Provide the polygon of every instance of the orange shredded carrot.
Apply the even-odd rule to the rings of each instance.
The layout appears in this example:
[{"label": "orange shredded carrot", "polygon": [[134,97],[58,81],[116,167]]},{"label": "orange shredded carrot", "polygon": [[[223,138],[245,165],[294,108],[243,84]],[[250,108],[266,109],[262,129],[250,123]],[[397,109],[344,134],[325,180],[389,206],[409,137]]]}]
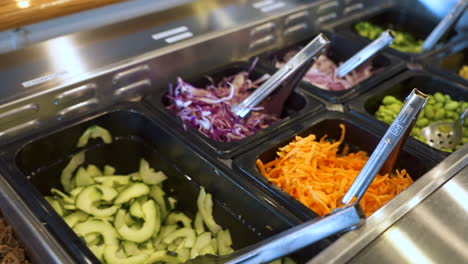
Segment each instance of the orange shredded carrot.
[{"label": "orange shredded carrot", "polygon": [[[316,136],[312,134],[306,137],[296,136],[294,141],[283,147],[279,148],[276,159],[265,164],[259,159],[256,162],[257,167],[262,175],[308,207],[319,215],[324,215],[333,211],[338,206],[337,202],[342,198],[366,163],[369,157],[365,151],[359,151],[351,154],[346,146],[340,155],[338,151],[345,138],[345,125],[339,124],[342,131],[339,141],[329,142],[326,135],[317,141]],[[397,170],[390,175],[377,175],[362,198],[360,204],[367,216],[372,214],[413,182],[406,170]]]}]

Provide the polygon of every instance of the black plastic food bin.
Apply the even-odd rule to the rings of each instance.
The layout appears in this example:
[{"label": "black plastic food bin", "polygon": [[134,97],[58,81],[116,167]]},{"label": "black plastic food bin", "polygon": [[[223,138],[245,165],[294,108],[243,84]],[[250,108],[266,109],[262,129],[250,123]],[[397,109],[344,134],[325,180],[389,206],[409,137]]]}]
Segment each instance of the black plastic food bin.
[{"label": "black plastic food bin", "polygon": [[[195,128],[189,126],[184,130],[182,120],[174,113],[166,109],[167,102],[166,97],[169,83],[164,87],[159,87],[159,92],[155,95],[147,98],[146,101],[159,112],[162,113],[169,127],[182,135],[190,137],[193,144],[212,151],[217,157],[224,158],[231,158],[245,151],[252,146],[261,142],[275,135],[280,131],[289,127],[292,123],[297,121],[305,116],[317,114],[324,109],[323,104],[319,101],[306,93],[299,84],[286,100],[281,116],[281,120],[267,128],[263,129],[252,135],[238,141],[230,142],[222,142],[211,139],[202,134]],[[195,77],[188,77],[182,76],[184,80],[198,88],[203,88],[210,83],[207,76],[211,78],[215,84],[222,80],[222,78],[244,71],[248,71],[252,64],[247,62],[237,62],[220,68],[214,69]],[[251,79],[255,80],[266,74],[273,74],[274,72],[269,68],[258,63],[250,74]]]},{"label": "black plastic food bin", "polygon": [[[433,94],[439,92],[450,95],[453,100],[460,101],[468,101],[468,87],[460,83],[454,82],[435,72],[429,71],[409,70],[383,83],[370,92],[363,95],[346,106],[352,113],[366,119],[376,123],[374,124],[383,128],[389,127],[385,123],[376,119],[374,115],[385,96],[391,95],[403,101],[413,88],[417,88],[422,92],[428,94]],[[433,151],[443,155],[447,155],[451,153],[438,150],[427,145],[422,142],[416,141],[422,151]]]},{"label": "black plastic food bin", "polygon": [[468,38],[463,41],[453,43],[442,50],[437,52],[430,56],[421,60],[421,64],[430,69],[439,73],[440,74],[452,79],[455,81],[462,83],[466,86],[468,86],[468,79],[461,77],[458,73],[463,66],[468,66]]},{"label": "black plastic food bin", "polygon": [[[3,158],[8,160],[8,180],[27,204],[78,263],[100,263],[97,259],[45,200],[43,196],[48,194],[51,187],[62,189],[59,180],[61,170],[65,167],[74,151],[74,145],[85,129],[92,125],[98,125],[110,130],[114,140],[111,144],[104,144],[99,140],[92,140],[87,148],[85,164],[94,164],[100,166],[107,164],[114,166],[119,174],[137,171],[140,158],[145,158],[154,169],[163,171],[169,176],[163,185],[166,192],[178,200],[178,209],[194,218],[196,211],[196,201],[200,185],[213,195],[214,203],[214,218],[224,228],[230,228],[233,239],[233,247],[237,249],[247,246],[300,223],[298,219],[274,202],[261,191],[249,186],[245,179],[237,176],[222,166],[217,166],[216,159],[201,155],[195,150],[169,134],[166,128],[160,126],[150,118],[151,114],[138,107],[127,109],[114,109],[102,114],[85,118],[64,128],[53,130],[41,137],[32,139],[28,142],[16,144],[8,148]],[[309,259],[330,243],[324,240],[295,254],[293,258],[302,263]]]},{"label": "black plastic food bin", "polygon": [[[256,160],[260,159],[264,164],[273,160],[277,157],[276,151],[294,140],[295,136],[306,136],[310,134],[315,134],[319,140],[325,134],[330,139],[338,140],[341,135],[341,130],[338,124],[344,124],[346,128],[346,134],[344,142],[341,147],[348,144],[350,151],[365,150],[370,156],[385,132],[385,131],[373,128],[372,124],[348,114],[337,112],[328,112],[318,117],[310,119],[297,126],[295,130],[284,133],[276,138],[260,145],[245,154],[234,159],[233,165],[235,169],[247,175],[254,180],[272,195],[289,210],[297,213],[297,217],[304,221],[319,216],[307,207],[261,175],[256,166]],[[440,157],[422,153],[411,147],[415,140],[409,139],[405,144],[400,153],[396,164],[395,169],[406,169],[411,176],[413,180],[416,180],[442,160]]]},{"label": "black plastic food bin", "polygon": [[[437,25],[441,18],[438,18],[419,2],[409,1],[398,1],[385,8],[381,9],[375,12],[366,12],[361,15],[353,17],[344,21],[332,29],[339,34],[346,36],[351,39],[355,39],[365,43],[370,43],[372,40],[359,35],[354,28],[355,24],[362,21],[366,21],[379,26],[385,29],[391,29],[410,33],[415,38],[424,41],[431,32]],[[413,60],[424,56],[427,52],[414,53],[404,52],[389,47],[384,50],[402,58],[409,60]],[[455,34],[455,30],[450,29],[432,50],[438,50],[444,47]]]},{"label": "black plastic food bin", "polygon": [[[348,89],[341,91],[331,91],[320,88],[304,80],[302,81],[304,88],[312,94],[318,96],[331,103],[343,103],[350,100],[383,81],[391,77],[404,69],[404,62],[398,58],[387,53],[378,53],[372,60],[372,68],[377,71],[372,76]],[[360,50],[366,46],[363,43],[357,42],[333,33],[325,32],[324,34],[330,39],[331,43],[326,53],[327,57],[334,61],[337,66],[344,62]],[[308,44],[312,40],[310,39],[281,49],[267,52],[261,56],[262,60],[273,67],[276,60],[281,60],[287,52],[295,49],[298,50]]]}]

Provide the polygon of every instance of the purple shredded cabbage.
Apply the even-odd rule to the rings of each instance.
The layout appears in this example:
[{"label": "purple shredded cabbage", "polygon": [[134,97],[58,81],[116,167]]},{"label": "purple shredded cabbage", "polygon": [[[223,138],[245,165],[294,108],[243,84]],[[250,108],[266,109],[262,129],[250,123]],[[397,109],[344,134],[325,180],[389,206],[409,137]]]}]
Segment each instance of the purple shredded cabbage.
[{"label": "purple shredded cabbage", "polygon": [[228,142],[236,141],[244,138],[279,121],[279,117],[267,114],[262,112],[263,108],[259,107],[253,109],[245,121],[232,113],[231,106],[239,103],[247,97],[268,78],[264,76],[255,81],[249,79],[250,69],[225,78],[217,85],[211,84],[204,88],[197,88],[179,78],[178,78],[176,87],[169,86],[167,97],[170,103],[166,108],[174,113],[181,118],[185,129],[189,126],[196,128],[203,134],[208,137],[217,141]]}]

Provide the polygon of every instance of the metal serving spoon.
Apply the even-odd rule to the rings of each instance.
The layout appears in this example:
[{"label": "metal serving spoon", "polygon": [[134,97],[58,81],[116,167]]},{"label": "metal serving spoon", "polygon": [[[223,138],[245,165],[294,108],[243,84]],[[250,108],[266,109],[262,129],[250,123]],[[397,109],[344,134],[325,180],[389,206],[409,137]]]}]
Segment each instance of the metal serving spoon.
[{"label": "metal serving spoon", "polygon": [[249,114],[251,110],[261,102],[277,88],[281,85],[285,85],[288,87],[283,87],[281,94],[276,97],[283,101],[285,100],[291,91],[302,78],[314,61],[316,57],[328,47],[331,42],[321,32],[317,37],[312,40],[309,44],[300,51],[289,61],[283,66],[272,76],[250,95],[240,103],[231,107],[232,112],[239,117],[244,118]]},{"label": "metal serving spoon", "polygon": [[229,255],[220,256],[210,255],[199,256],[194,259],[187,261],[186,264],[206,264],[210,263],[215,264],[219,263],[234,264],[240,263],[247,264],[253,264],[266,263],[287,255],[318,241],[334,234],[350,230],[356,228],[364,222],[365,216],[359,204],[360,200],[377,173],[383,166],[385,162],[390,162],[392,165],[397,156],[392,153],[398,153],[404,140],[413,126],[418,115],[424,106],[428,97],[420,92],[415,88],[406,99],[404,106],[379,143],[362,170],[353,183],[341,202],[344,206],[327,215],[309,221],[294,227],[255,244],[237,251]]},{"label": "metal serving spoon", "polygon": [[453,149],[459,144],[463,137],[463,133],[464,121],[468,112],[468,107],[462,113],[459,118],[459,119],[454,122],[437,122],[425,127],[421,131],[421,135],[427,140],[427,144],[438,149]]},{"label": "metal serving spoon", "polygon": [[390,30],[385,30],[387,31],[382,32],[380,36],[357,53],[350,58],[344,63],[336,69],[336,75],[341,78],[343,77],[360,65],[366,61],[377,53],[384,48],[393,43],[394,37]]}]

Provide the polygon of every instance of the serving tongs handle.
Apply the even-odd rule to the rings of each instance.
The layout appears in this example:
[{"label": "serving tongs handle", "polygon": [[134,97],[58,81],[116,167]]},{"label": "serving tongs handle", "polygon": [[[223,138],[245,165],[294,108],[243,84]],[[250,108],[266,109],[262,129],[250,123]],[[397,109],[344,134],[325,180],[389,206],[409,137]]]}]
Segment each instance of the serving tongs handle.
[{"label": "serving tongs handle", "polygon": [[344,196],[341,202],[344,206],[350,203],[358,203],[379,171],[383,168],[386,171],[383,173],[388,173],[393,169],[396,159],[404,141],[414,125],[417,117],[428,99],[428,96],[419,91],[415,87],[406,99],[402,109],[388,129],[371,155],[368,161],[360,172],[348,191]]},{"label": "serving tongs handle", "polygon": [[303,75],[308,71],[298,71],[307,63],[310,67],[310,62],[326,48],[329,46],[330,42],[325,35],[321,33],[282,67],[272,76],[258,88],[248,97],[239,104],[232,106],[232,112],[239,117],[244,118],[248,115],[251,110],[261,102],[286,80],[294,74],[298,73]]},{"label": "serving tongs handle", "polygon": [[339,66],[336,72],[336,75],[341,78],[343,77],[356,68],[373,56],[381,50],[389,45],[393,43],[394,37],[390,31],[391,30],[387,30],[382,32],[380,36],[346,61],[346,62]]},{"label": "serving tongs handle", "polygon": [[427,51],[431,50],[445,33],[460,17],[464,12],[468,6],[468,0],[459,0],[446,16],[442,19],[425,40],[422,47],[422,51]]}]

